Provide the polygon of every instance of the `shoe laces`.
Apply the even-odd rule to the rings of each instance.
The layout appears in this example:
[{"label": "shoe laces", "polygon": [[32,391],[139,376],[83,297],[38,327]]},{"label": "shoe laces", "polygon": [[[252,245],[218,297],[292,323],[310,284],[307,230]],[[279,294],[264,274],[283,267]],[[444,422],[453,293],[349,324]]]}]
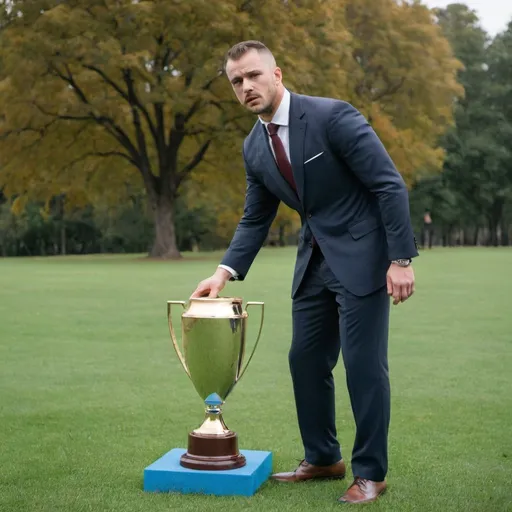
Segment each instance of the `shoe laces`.
[{"label": "shoe laces", "polygon": [[356,477],[354,482],[363,493],[366,489],[367,481],[369,480],[360,477]]}]

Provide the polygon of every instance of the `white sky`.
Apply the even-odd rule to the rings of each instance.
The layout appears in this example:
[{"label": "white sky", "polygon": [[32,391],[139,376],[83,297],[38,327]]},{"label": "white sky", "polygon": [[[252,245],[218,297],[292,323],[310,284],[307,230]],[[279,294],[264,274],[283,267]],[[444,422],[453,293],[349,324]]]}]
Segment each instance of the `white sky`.
[{"label": "white sky", "polygon": [[482,28],[488,32],[491,36],[495,36],[499,32],[505,30],[508,22],[512,21],[512,0],[424,0],[421,2],[429,7],[445,7],[452,3],[463,3],[476,12],[479,17]]}]

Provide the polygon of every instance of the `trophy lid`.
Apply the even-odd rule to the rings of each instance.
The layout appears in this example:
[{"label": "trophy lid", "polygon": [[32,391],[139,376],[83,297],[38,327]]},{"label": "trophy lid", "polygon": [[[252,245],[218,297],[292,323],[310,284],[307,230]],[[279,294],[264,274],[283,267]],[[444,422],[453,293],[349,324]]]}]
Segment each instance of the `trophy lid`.
[{"label": "trophy lid", "polygon": [[215,298],[203,297],[198,298],[191,298],[189,302],[189,306],[187,310],[183,315],[184,317],[205,318],[235,318],[243,316],[243,299],[238,297],[219,297]]}]

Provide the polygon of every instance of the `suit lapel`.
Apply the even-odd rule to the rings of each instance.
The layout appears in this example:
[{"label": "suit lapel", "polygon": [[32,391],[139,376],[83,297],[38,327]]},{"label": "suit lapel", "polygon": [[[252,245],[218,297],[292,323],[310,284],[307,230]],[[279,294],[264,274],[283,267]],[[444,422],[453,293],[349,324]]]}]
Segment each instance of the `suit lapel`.
[{"label": "suit lapel", "polygon": [[304,146],[306,133],[307,123],[305,118],[305,114],[301,106],[300,97],[293,93],[291,93],[289,125],[289,134],[290,156],[292,168],[298,191],[299,198],[302,205],[304,204]]},{"label": "suit lapel", "polygon": [[282,175],[278,168],[272,153],[264,125],[260,123],[257,147],[258,147],[258,159],[263,163],[263,168],[267,169],[272,177],[286,196],[289,203],[297,209],[301,209],[301,205],[296,194]]}]

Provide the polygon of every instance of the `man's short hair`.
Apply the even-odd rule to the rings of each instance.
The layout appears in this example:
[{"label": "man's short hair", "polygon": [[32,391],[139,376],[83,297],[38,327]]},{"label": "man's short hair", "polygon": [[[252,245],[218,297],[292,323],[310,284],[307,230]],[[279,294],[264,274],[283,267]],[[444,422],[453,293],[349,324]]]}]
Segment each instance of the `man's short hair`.
[{"label": "man's short hair", "polygon": [[246,53],[251,50],[255,50],[261,53],[267,53],[272,59],[273,57],[272,53],[265,44],[259,41],[255,40],[249,40],[247,41],[240,42],[231,47],[227,53],[224,62],[224,70],[226,69],[226,65],[229,60],[237,61]]}]

